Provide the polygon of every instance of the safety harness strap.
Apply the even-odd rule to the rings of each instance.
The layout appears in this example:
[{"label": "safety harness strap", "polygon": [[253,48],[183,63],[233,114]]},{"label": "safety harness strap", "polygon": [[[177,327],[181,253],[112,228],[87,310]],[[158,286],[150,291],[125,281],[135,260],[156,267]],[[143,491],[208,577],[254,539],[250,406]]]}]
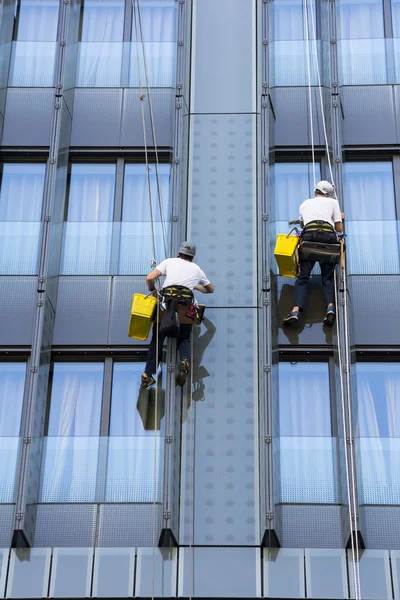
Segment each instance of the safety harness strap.
[{"label": "safety harness strap", "polygon": [[316,220],[309,222],[304,228],[302,234],[310,232],[318,231],[330,233],[334,233],[334,230],[332,226],[329,222],[327,222],[320,220]]},{"label": "safety harness strap", "polygon": [[168,286],[167,288],[163,288],[161,292],[162,296],[167,299],[176,299],[179,303],[186,304],[191,304],[193,301],[193,295],[192,291],[188,288],[184,286],[180,286],[176,285],[177,286]]}]

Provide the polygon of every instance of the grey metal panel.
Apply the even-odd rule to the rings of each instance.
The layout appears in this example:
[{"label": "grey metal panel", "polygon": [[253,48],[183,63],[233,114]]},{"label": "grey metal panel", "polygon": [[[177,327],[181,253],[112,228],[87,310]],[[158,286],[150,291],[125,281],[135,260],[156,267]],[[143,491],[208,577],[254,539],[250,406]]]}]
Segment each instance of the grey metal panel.
[{"label": "grey metal panel", "polygon": [[8,88],[7,95],[3,136],[2,145],[7,146],[48,146],[50,142],[50,134],[54,101],[54,89],[50,88]]},{"label": "grey metal panel", "polygon": [[341,507],[336,505],[311,505],[276,505],[276,518],[279,522],[280,526],[280,542],[282,547],[293,548],[305,547],[314,548],[343,548],[347,540],[342,533],[342,522]]},{"label": "grey metal panel", "polygon": [[[351,284],[354,330],[354,340],[357,345],[398,345],[400,338],[399,302],[400,288],[400,276],[353,276],[349,277]],[[368,328],[364,324],[368,322]]]},{"label": "grey metal panel", "polygon": [[283,548],[279,549],[265,549],[263,557],[264,593],[264,597],[283,598],[305,598],[304,550],[300,549],[294,549]]},{"label": "grey metal panel", "polygon": [[36,297],[37,277],[33,276],[20,276],[7,277],[0,277],[0,303],[1,307],[0,316],[0,345],[30,345],[32,341],[32,337],[33,323],[36,305],[35,301]]},{"label": "grey metal panel", "polygon": [[[123,92],[123,102],[121,132],[119,145],[123,147],[139,147],[144,145],[143,128],[140,95],[138,89],[125,89]],[[171,89],[152,89],[151,96],[154,118],[157,145],[169,147],[173,145],[173,128],[175,105],[175,91]],[[149,109],[147,99],[145,99],[145,116],[147,143],[149,146],[153,146]]]},{"label": "grey metal panel", "polygon": [[194,102],[192,113],[227,113],[254,112],[256,103],[256,80],[254,49],[255,28],[255,3],[241,0],[197,0],[194,10],[195,18],[193,22],[194,44],[192,72],[192,95]]},{"label": "grey metal panel", "polygon": [[0,504],[0,547],[5,548],[9,547],[11,543],[12,533],[13,533],[14,521],[13,519],[15,510],[15,504]]},{"label": "grey metal panel", "polygon": [[216,547],[212,548],[202,547],[193,549],[187,548],[180,549],[179,560],[178,597],[197,597],[204,598],[208,597],[221,598],[225,597],[236,598],[255,598],[261,596],[261,570],[260,565],[261,561],[260,550],[256,548],[232,548]]},{"label": "grey metal panel", "polygon": [[193,166],[189,186],[189,220],[187,236],[197,245],[196,260],[216,288],[215,294],[206,297],[206,305],[216,307],[230,306],[237,307],[246,307],[255,306],[257,302],[257,270],[253,264],[256,241],[256,193],[257,181],[254,169],[256,146],[256,117],[251,115],[197,115],[191,118],[191,162]]},{"label": "grey metal panel", "polygon": [[107,276],[60,276],[53,344],[58,345],[84,344],[91,345],[103,345],[107,344],[108,323],[111,285],[111,278]]},{"label": "grey metal panel", "polygon": [[115,598],[118,597],[125,598],[132,597],[134,592],[135,548],[95,548],[95,555],[93,577],[93,597]]},{"label": "grey metal panel", "polygon": [[27,548],[11,549],[10,560],[9,575],[7,585],[6,598],[46,598],[48,594],[49,577],[51,557],[51,549]]},{"label": "grey metal panel", "polygon": [[86,598],[90,598],[93,561],[93,548],[55,548],[53,551],[53,558],[50,582],[49,595],[52,598]]},{"label": "grey metal panel", "polygon": [[34,545],[37,547],[94,547],[95,538],[97,504],[38,504],[37,511],[36,527]]},{"label": "grey metal panel", "polygon": [[95,147],[99,146],[112,147],[119,146],[123,89],[75,89],[74,112],[72,127],[71,142],[71,146],[76,146]]},{"label": "grey metal panel", "polygon": [[360,528],[367,548],[386,549],[400,550],[400,506],[369,506],[365,505],[360,507]]},{"label": "grey metal panel", "polygon": [[[189,396],[189,385],[184,389],[183,404],[181,487],[180,544],[189,544],[191,537],[191,526],[194,530],[193,543],[200,545],[252,545],[259,539],[258,508],[256,504],[259,468],[257,451],[258,409],[257,345],[255,341],[257,322],[257,309],[225,309],[206,310],[207,319],[200,328],[193,328],[194,344],[193,386],[203,395]],[[191,467],[193,471],[194,485],[190,484]],[[195,397],[204,401],[195,403]],[[196,509],[192,517],[193,505]]]},{"label": "grey metal panel", "polygon": [[97,545],[103,547],[130,547],[135,546],[148,547],[152,547],[154,536],[157,544],[161,530],[162,512],[162,508],[161,504],[148,503],[134,504],[115,504],[111,503],[101,505],[100,509],[98,527],[98,540]]},{"label": "grey metal panel", "polygon": [[392,86],[355,86],[341,88],[341,100],[344,114],[344,118],[342,130],[343,142],[346,145],[373,144],[393,144],[398,142],[398,137],[396,129],[396,120],[394,98]]},{"label": "grey metal panel", "polygon": [[[359,559],[359,570],[361,590],[359,597],[366,598],[369,600],[380,600],[384,598],[393,598],[393,594],[390,568],[389,551],[379,550],[365,550],[360,552]],[[352,550],[348,550],[348,568],[350,588],[350,598],[356,598],[354,575],[355,573]]]},{"label": "grey metal panel", "polygon": [[[274,130],[275,142],[275,146],[305,146],[311,144],[310,121],[310,113],[307,87],[294,87],[292,88],[273,88],[271,97],[274,111],[276,117]],[[324,144],[324,138],[321,114],[319,94],[316,88],[312,88],[312,103],[314,130],[314,144]]]},{"label": "grey metal panel", "polygon": [[293,293],[294,279],[284,278],[279,276],[273,279],[277,279],[278,308],[274,313],[278,318],[279,336],[279,345],[301,345],[316,344],[321,345],[326,344],[331,345],[335,338],[335,328],[323,326],[323,319],[325,315],[325,303],[322,291],[320,276],[311,277],[308,288],[307,308],[300,316],[299,322],[291,326],[282,326],[282,320],[286,314],[290,311],[293,306]]},{"label": "grey metal panel", "polygon": [[307,591],[307,598],[347,599],[349,595],[347,576],[346,557],[344,549],[306,549],[305,552]]},{"label": "grey metal panel", "polygon": [[110,314],[110,324],[108,338],[108,344],[113,345],[144,345],[149,342],[144,342],[135,339],[129,338],[127,334],[132,298],[133,293],[141,293],[146,294],[148,292],[144,277],[132,276],[114,276],[112,282]]}]

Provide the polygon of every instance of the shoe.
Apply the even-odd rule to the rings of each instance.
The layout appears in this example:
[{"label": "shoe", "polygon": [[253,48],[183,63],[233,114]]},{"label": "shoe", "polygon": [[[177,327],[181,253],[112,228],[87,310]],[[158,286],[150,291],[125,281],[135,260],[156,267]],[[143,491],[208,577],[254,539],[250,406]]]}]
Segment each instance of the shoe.
[{"label": "shoe", "polygon": [[299,311],[292,311],[286,315],[283,320],[283,324],[286,325],[292,324],[299,321]]},{"label": "shoe", "polygon": [[334,322],[336,317],[336,313],[335,308],[334,306],[330,306],[327,311],[326,315],[323,321],[324,324],[327,325],[332,326]]},{"label": "shoe", "polygon": [[176,383],[181,387],[185,386],[187,376],[189,372],[189,364],[187,360],[181,360],[179,366],[179,373],[177,377],[176,378]]},{"label": "shoe", "polygon": [[155,379],[150,375],[145,375],[144,373],[141,377],[141,384],[140,389],[143,390],[148,388],[156,383]]}]

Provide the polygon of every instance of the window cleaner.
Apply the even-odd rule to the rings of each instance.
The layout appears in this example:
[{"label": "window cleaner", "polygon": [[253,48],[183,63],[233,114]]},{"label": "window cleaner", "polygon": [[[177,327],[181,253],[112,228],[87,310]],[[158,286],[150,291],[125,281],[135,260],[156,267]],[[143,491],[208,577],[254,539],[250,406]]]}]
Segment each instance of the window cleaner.
[{"label": "window cleaner", "polygon": [[[168,258],[155,267],[153,271],[146,277],[146,282],[150,291],[157,295],[155,282],[160,275],[165,275],[164,287],[161,291],[161,301],[165,303],[166,311],[160,322],[154,323],[152,337],[149,348],[145,371],[141,377],[141,389],[146,389],[154,384],[157,365],[161,361],[163,344],[166,337],[177,337],[177,346],[180,354],[179,373],[177,377],[177,384],[183,388],[190,369],[190,335],[192,324],[179,324],[179,319],[177,313],[177,304],[183,304],[189,307],[187,316],[194,319],[198,316],[193,290],[199,291],[206,294],[214,292],[214,288],[200,267],[192,262],[196,253],[196,246],[189,241],[185,241],[180,246],[177,258]],[[158,344],[158,357],[156,351]]]},{"label": "window cleaner", "polygon": [[335,266],[340,257],[340,241],[337,233],[342,233],[344,215],[340,210],[339,204],[336,198],[335,187],[327,181],[321,181],[316,184],[315,197],[304,201],[299,208],[300,225],[302,230],[299,253],[299,273],[294,286],[294,305],[292,309],[283,320],[283,325],[289,325],[298,322],[300,312],[304,310],[306,302],[308,281],[312,270],[316,262],[320,264],[324,297],[327,309],[323,324],[332,326],[336,318],[334,280]]}]

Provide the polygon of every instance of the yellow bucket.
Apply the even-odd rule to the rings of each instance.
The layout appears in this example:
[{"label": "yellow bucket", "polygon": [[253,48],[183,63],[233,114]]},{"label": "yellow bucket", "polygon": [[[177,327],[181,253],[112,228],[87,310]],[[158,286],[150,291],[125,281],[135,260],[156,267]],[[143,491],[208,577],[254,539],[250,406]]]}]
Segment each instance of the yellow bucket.
[{"label": "yellow bucket", "polygon": [[278,233],[274,253],[279,269],[279,274],[286,277],[293,278],[297,277],[298,267],[298,263],[296,255],[296,249],[299,243],[299,237],[291,235],[279,234]]},{"label": "yellow bucket", "polygon": [[144,341],[148,337],[155,310],[157,303],[157,299],[152,296],[146,296],[142,294],[134,294],[132,298],[132,303],[128,333],[129,337]]}]

